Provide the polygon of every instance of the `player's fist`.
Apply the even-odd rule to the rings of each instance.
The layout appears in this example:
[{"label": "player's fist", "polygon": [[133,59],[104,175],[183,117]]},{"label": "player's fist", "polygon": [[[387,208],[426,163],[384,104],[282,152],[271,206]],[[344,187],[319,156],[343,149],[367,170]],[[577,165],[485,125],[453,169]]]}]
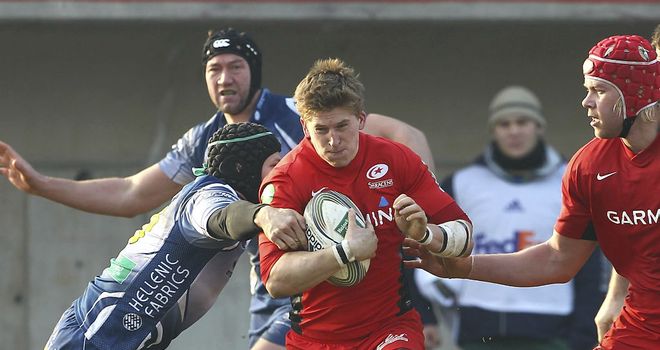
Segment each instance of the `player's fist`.
[{"label": "player's fist", "polygon": [[405,194],[401,194],[394,200],[393,207],[395,211],[395,221],[400,231],[406,236],[416,240],[422,239],[426,231],[427,223],[427,218],[423,209],[410,197]]},{"label": "player's fist", "polygon": [[348,216],[348,228],[345,237],[348,243],[351,252],[357,261],[361,261],[375,257],[378,240],[373,227],[369,220],[365,220],[365,229],[357,225],[355,212],[353,209],[349,209]]},{"label": "player's fist", "polygon": [[306,224],[304,217],[294,210],[283,208],[274,208],[269,206],[265,206],[260,209],[255,216],[254,223],[262,229],[264,233],[270,241],[277,245],[279,249],[286,250],[304,250],[307,246],[307,239],[305,235]]}]

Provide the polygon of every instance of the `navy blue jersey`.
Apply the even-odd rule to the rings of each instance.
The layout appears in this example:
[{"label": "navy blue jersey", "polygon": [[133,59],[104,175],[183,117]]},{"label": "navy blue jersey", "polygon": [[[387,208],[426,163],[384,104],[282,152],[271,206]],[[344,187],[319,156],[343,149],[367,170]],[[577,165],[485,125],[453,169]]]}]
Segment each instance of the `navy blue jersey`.
[{"label": "navy blue jersey", "polygon": [[[191,168],[201,166],[205,159],[206,147],[211,136],[227,124],[226,118],[222,112],[217,112],[212,118],[191,128],[173,145],[171,150],[159,163],[160,169],[174,182],[183,185],[194,180]],[[251,118],[250,122],[262,125],[274,134],[282,145],[281,154],[287,154],[303,137],[303,133],[299,115],[295,108],[292,98],[273,94],[269,90],[264,88],[262,92],[254,113]]]},{"label": "navy blue jersey", "polygon": [[[152,216],[151,220],[132,236],[123,250],[111,261],[109,266],[89,284],[83,295],[74,302],[75,316],[86,341],[99,348],[126,349],[148,348],[153,349],[164,349],[175,337],[205,314],[215,301],[232,274],[234,266],[244,249],[244,243],[232,240],[214,238],[207,230],[207,223],[211,214],[237,200],[239,196],[232,188],[213,176],[202,176],[184,187],[162,211]],[[50,342],[57,343],[57,328]]]},{"label": "navy blue jersey", "polygon": [[[227,122],[222,112],[218,112],[209,120],[192,128],[185,134],[172,146],[172,150],[159,163],[160,169],[173,181],[180,184],[184,184],[193,180],[192,167],[199,167],[203,162],[205,158],[206,147],[209,139],[215,132],[223,127]],[[264,88],[250,121],[264,126],[277,137],[282,146],[281,152],[282,156],[287,153],[303,139],[304,135],[300,121],[300,117],[294,105],[293,98],[272,94],[269,90]],[[250,241],[247,248],[252,266],[250,277],[251,291],[252,295],[250,309],[253,318],[249,331],[251,345],[270,325],[271,321],[264,322],[258,320],[271,319],[271,314],[280,307],[289,307],[289,298],[272,299],[261,281],[257,241]]]}]

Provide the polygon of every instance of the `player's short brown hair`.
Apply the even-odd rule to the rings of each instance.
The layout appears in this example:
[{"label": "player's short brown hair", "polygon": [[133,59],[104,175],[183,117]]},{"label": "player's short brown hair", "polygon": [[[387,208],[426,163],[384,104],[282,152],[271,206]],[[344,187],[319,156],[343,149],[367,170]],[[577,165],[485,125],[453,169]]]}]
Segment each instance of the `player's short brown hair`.
[{"label": "player's short brown hair", "polygon": [[660,24],[658,24],[655,29],[652,35],[651,39],[651,43],[656,50],[656,51],[660,50]]},{"label": "player's short brown hair", "polygon": [[340,59],[333,58],[331,59],[324,59],[316,61],[306,76],[298,85],[295,91],[294,97],[297,108],[304,120],[308,120],[314,117],[320,112],[326,112],[338,108],[345,108],[354,112],[356,116],[364,111],[364,88],[353,68],[349,67]]}]

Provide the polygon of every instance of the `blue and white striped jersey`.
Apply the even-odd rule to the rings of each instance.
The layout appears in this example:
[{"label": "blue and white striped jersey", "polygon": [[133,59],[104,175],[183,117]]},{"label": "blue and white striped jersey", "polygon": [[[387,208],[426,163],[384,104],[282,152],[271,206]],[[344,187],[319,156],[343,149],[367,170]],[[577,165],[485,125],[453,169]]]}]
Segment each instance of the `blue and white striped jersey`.
[{"label": "blue and white striped jersey", "polygon": [[[173,145],[171,150],[159,163],[160,168],[170,179],[179,184],[183,185],[195,179],[190,168],[201,166],[205,159],[206,147],[211,136],[223,127],[227,122],[222,112],[217,112],[212,118],[191,128]],[[250,122],[262,125],[274,134],[282,145],[281,154],[286,154],[301,141],[304,136],[300,122],[300,117],[296,109],[292,98],[273,94],[269,90],[264,88]]]},{"label": "blue and white striped jersey", "polygon": [[[191,168],[201,166],[204,162],[207,142],[214,133],[228,123],[222,112],[218,112],[208,121],[192,128],[181,137],[164,159],[159,162],[160,169],[173,181],[180,184],[188,183],[194,179]],[[264,126],[277,137],[282,146],[281,152],[282,156],[287,153],[303,139],[304,135],[300,121],[300,117],[294,105],[293,98],[273,94],[265,87],[262,92],[253,115],[250,121]],[[289,305],[289,298],[273,299],[268,293],[260,278],[260,271],[257,240],[251,240],[247,248],[252,266],[250,279],[252,296],[250,308],[250,313],[267,313],[284,305]],[[251,334],[261,332],[261,328],[269,325],[261,325],[256,329],[250,329]]]},{"label": "blue and white striped jersey", "polygon": [[125,349],[137,349],[142,348],[163,349],[182,331],[202,317],[213,304],[232,274],[235,263],[244,250],[244,243],[232,240],[214,238],[207,230],[207,223],[211,214],[237,200],[239,196],[232,188],[213,176],[202,176],[184,187],[162,211],[152,216],[151,220],[132,236],[123,250],[114,258],[106,269],[90,283],[82,296],[75,301],[76,317],[84,330],[86,339],[100,348]]}]

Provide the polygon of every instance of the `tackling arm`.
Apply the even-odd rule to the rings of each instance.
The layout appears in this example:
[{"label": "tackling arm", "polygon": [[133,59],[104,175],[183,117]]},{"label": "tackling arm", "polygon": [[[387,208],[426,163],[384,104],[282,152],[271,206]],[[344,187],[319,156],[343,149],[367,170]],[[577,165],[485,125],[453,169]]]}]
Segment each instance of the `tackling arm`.
[{"label": "tackling arm", "polygon": [[595,248],[596,242],[569,238],[553,231],[553,235],[548,241],[515,253],[501,254],[474,255],[466,258],[444,258],[432,254],[417,241],[410,239],[405,239],[405,252],[410,255],[420,257],[418,260],[405,262],[406,267],[415,268],[422,268],[439,277],[458,278],[464,278],[520,287],[528,287],[556,283],[563,283],[569,281],[586,261]]},{"label": "tackling arm", "polygon": [[509,254],[495,254],[475,256],[468,278],[470,279],[521,287],[539,286],[547,284],[568,282],[579,270],[594,250],[596,243],[591,241],[568,238],[561,235],[555,231],[548,241],[518,252]]},{"label": "tackling arm", "polygon": [[252,238],[262,230],[271,242],[276,244],[280,250],[301,249],[307,246],[305,234],[305,222],[303,217],[294,210],[273,208],[265,204],[256,204],[243,200],[234,202],[223,208],[216,210],[209,218],[207,225],[208,230],[215,238],[238,240],[247,240]]},{"label": "tackling arm", "polygon": [[239,200],[230,204],[223,208],[216,210],[209,218],[207,224],[207,228],[210,234],[217,238],[223,239],[240,240],[247,240],[259,233],[259,229],[254,222],[254,218],[260,210],[266,204],[254,204],[248,201],[243,200]]}]

